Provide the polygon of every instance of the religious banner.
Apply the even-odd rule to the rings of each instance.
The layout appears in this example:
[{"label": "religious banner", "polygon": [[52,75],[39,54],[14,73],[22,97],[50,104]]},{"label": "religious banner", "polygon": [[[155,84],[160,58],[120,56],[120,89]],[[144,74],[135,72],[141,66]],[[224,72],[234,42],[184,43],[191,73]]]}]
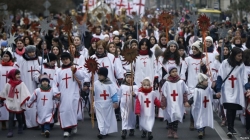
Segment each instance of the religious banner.
[{"label": "religious banner", "polygon": [[133,3],[134,11],[139,15],[143,16],[145,12],[145,0],[134,0]]}]

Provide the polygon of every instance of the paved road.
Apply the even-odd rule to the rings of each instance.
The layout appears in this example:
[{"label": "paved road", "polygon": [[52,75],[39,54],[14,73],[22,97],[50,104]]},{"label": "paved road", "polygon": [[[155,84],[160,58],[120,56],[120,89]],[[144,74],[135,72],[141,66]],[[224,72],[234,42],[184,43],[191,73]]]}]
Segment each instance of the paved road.
[{"label": "paved road", "polygon": [[[97,135],[98,132],[96,126],[96,121],[95,123],[95,127],[93,128],[92,129],[90,119],[86,114],[84,122],[79,122],[78,127],[78,133],[68,138],[65,138],[65,140],[98,140]],[[8,138],[6,137],[7,131],[1,131],[0,129],[0,140],[5,140],[9,139],[16,140],[42,140],[46,139],[44,136],[40,135],[40,130],[26,130],[25,129],[24,134],[20,135],[16,134],[17,133],[17,129],[15,129],[14,136],[13,138]],[[227,132],[226,128],[221,128],[219,125],[220,121],[216,114],[214,118],[215,122],[215,129],[206,128],[206,135],[203,139],[212,140],[219,140],[223,139],[224,140],[228,139],[225,132]],[[185,140],[198,140],[197,133],[196,131],[190,131],[189,128],[189,114],[187,114],[185,119],[184,122],[179,124],[178,135],[180,140],[182,139]],[[167,129],[165,129],[165,122],[163,122],[158,119],[157,119],[154,126],[153,131],[154,140],[167,140]],[[233,138],[233,140],[241,140],[249,138],[250,140],[250,136],[245,135],[244,127],[239,120],[236,120],[236,121],[235,125],[237,130],[240,134]],[[53,130],[51,130],[51,135],[49,139],[58,140],[64,140],[63,136],[62,135],[63,133],[59,126],[55,126]],[[119,132],[111,134],[107,137],[104,139],[111,140],[120,140],[121,122],[118,122],[118,126]],[[140,138],[141,132],[138,130],[135,131],[135,136],[133,137],[129,137],[126,139],[133,140],[139,140],[143,138]]]}]

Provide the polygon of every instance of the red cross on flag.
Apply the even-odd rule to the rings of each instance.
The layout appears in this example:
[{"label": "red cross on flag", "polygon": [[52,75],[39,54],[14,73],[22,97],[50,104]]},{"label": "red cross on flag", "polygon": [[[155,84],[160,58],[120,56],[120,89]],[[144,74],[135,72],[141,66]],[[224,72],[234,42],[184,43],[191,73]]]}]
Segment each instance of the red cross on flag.
[{"label": "red cross on flag", "polygon": [[135,0],[133,1],[134,5],[134,10],[137,14],[138,15],[144,16],[143,15],[145,12],[145,0]]}]

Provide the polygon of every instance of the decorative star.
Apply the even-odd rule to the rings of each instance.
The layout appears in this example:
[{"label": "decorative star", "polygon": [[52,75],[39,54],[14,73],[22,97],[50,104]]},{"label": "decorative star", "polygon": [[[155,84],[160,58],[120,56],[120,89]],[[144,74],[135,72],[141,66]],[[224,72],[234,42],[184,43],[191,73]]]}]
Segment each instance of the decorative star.
[{"label": "decorative star", "polygon": [[227,35],[228,29],[225,27],[218,29],[218,32],[219,38],[225,38]]},{"label": "decorative star", "polygon": [[11,31],[12,25],[12,19],[9,18],[4,20],[4,25],[6,28],[6,32],[7,32]]},{"label": "decorative star", "polygon": [[81,37],[82,35],[86,36],[86,32],[88,31],[86,23],[81,24],[83,25],[78,25],[78,30]]},{"label": "decorative star", "polygon": [[15,44],[15,39],[18,37],[16,37],[10,33],[10,35],[8,39],[7,38],[8,45],[6,46],[11,47],[12,47],[12,44]]},{"label": "decorative star", "polygon": [[134,15],[133,14],[133,19],[134,23],[139,23],[141,18],[140,19],[140,15],[136,15],[138,14]]},{"label": "decorative star", "polygon": [[189,15],[190,17],[191,22],[195,25],[197,24],[197,20],[198,16],[194,14],[193,15]]},{"label": "decorative star", "polygon": [[48,35],[48,31],[51,30],[52,30],[54,29],[50,27],[50,23],[51,25],[50,21],[48,24],[47,19],[43,19],[42,21],[39,21],[40,26],[38,28],[42,29],[41,30],[41,33],[45,32],[45,35]]}]

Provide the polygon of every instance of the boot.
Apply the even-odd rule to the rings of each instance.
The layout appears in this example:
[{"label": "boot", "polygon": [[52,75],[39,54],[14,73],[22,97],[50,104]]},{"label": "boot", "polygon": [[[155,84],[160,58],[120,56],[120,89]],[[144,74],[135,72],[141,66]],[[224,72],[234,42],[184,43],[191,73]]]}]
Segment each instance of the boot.
[{"label": "boot", "polygon": [[2,130],[7,130],[6,123],[6,121],[2,121]]},{"label": "boot", "polygon": [[121,134],[122,139],[126,139],[127,131],[128,130],[122,130],[122,136]]},{"label": "boot", "polygon": [[148,132],[148,140],[152,140],[153,138],[152,132]]},{"label": "boot", "polygon": [[18,129],[18,134],[22,134],[23,133],[23,129],[24,128],[20,127]]},{"label": "boot", "polygon": [[129,136],[134,136],[134,129],[130,129]]},{"label": "boot", "polygon": [[168,138],[173,138],[172,130],[170,129],[168,129]]},{"label": "boot", "polygon": [[142,133],[141,138],[145,138],[147,133],[146,131],[142,131]]},{"label": "boot", "polygon": [[198,138],[201,139],[203,138],[203,131],[200,131],[198,134]]},{"label": "boot", "polygon": [[47,129],[45,132],[45,137],[48,138],[49,138],[50,134],[50,133]]},{"label": "boot", "polygon": [[177,131],[172,131],[172,132],[174,139],[178,139]]},{"label": "boot", "polygon": [[189,127],[192,132],[194,129],[194,121],[190,121],[190,127]]}]

